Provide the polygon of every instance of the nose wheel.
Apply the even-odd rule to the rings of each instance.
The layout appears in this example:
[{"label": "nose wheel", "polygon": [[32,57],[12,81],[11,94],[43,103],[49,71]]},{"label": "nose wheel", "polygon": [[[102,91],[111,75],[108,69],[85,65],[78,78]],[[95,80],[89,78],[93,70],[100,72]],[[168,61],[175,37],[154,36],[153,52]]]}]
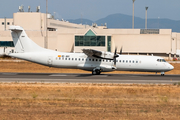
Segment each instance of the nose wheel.
[{"label": "nose wheel", "polygon": [[164,76],[165,73],[163,72],[161,72],[161,76]]}]

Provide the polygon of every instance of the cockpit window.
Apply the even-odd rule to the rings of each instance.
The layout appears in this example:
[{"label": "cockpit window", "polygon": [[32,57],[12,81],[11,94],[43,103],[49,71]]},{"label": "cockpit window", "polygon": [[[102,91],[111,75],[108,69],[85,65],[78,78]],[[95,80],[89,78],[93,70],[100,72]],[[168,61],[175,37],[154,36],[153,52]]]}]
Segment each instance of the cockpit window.
[{"label": "cockpit window", "polygon": [[157,59],[158,62],[167,62],[163,59]]}]

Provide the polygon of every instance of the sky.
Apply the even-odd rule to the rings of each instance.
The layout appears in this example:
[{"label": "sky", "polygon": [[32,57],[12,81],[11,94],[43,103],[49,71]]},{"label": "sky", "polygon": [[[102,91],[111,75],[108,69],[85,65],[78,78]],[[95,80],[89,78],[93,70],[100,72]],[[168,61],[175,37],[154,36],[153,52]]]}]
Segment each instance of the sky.
[{"label": "sky", "polygon": [[[111,14],[122,13],[120,14],[132,15],[132,0],[48,0],[48,12],[52,14],[58,19],[76,19],[80,18],[89,19],[95,21],[99,19],[103,18]],[[180,0],[136,0],[134,4],[134,8],[135,12],[134,13],[136,17],[145,18],[145,7],[148,6],[148,18],[166,18],[174,20],[180,20]],[[45,13],[46,11],[46,0],[0,0],[0,18],[11,18],[13,17],[13,13],[18,12],[18,10],[19,6],[23,5],[24,7],[24,11],[27,12],[28,10],[28,6],[30,6],[32,12],[35,12],[37,6],[40,6],[41,8],[40,12]]]}]

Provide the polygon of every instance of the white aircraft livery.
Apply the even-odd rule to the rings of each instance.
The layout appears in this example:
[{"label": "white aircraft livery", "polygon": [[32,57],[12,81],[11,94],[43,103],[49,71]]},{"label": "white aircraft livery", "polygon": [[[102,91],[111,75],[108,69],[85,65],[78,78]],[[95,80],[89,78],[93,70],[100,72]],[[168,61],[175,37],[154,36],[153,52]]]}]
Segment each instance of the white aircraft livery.
[{"label": "white aircraft livery", "polygon": [[63,68],[69,68],[80,69],[88,71],[92,71],[92,74],[99,74],[102,72],[108,72],[116,70],[121,71],[131,71],[152,72],[160,72],[162,76],[167,71],[174,69],[175,68],[163,59],[164,58],[152,56],[126,55],[121,55],[122,51],[122,49],[120,50],[120,54],[116,54],[116,49],[114,53],[108,52],[104,52],[91,49],[82,49],[83,53],[72,53],[60,52],[47,49],[43,48],[39,46],[29,38],[23,28],[19,26],[10,26],[11,33],[15,47],[15,53],[9,53],[8,56],[9,56],[25,60],[44,65],[52,67]]}]

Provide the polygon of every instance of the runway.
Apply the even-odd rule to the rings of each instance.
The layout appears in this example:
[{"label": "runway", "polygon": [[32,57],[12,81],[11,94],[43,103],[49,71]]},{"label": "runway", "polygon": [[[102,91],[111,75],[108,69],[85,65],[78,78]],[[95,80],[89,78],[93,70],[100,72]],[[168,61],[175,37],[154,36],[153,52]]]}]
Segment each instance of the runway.
[{"label": "runway", "polygon": [[58,83],[115,83],[140,84],[169,84],[180,83],[180,75],[168,75],[162,76],[154,74],[103,74],[99,75],[83,74],[73,74],[55,73],[0,73],[0,82],[33,82]]}]

